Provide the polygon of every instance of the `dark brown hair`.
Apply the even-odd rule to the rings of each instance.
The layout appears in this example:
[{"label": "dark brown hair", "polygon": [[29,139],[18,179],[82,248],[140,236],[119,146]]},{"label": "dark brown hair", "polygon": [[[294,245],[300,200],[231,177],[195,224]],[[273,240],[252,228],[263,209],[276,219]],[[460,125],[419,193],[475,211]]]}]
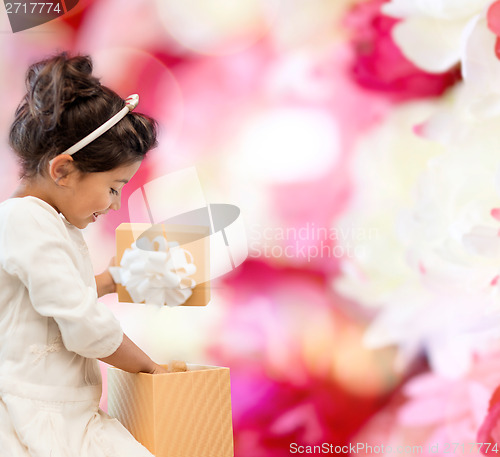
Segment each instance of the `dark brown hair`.
[{"label": "dark brown hair", "polygon": [[[27,92],[16,111],[9,135],[9,142],[18,157],[21,169],[20,177],[31,177],[43,172],[51,159],[67,149],[104,123],[125,106],[124,100],[113,91],[100,83],[98,78],[92,75],[92,62],[89,56],[79,56],[69,57],[65,52],[34,64],[27,70],[26,81]],[[141,160],[150,149],[156,146],[157,123],[149,117],[132,111],[109,130],[73,155],[76,168],[83,173],[103,172]]]}]

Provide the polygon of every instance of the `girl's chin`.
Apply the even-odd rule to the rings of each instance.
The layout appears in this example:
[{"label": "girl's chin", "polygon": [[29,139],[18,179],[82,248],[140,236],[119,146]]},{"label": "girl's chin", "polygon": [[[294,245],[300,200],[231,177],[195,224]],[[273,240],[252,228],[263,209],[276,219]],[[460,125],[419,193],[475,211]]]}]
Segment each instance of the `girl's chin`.
[{"label": "girl's chin", "polygon": [[67,221],[69,222],[74,226],[80,229],[82,229],[86,228],[89,224],[93,222],[92,217],[88,217],[84,219],[80,219],[73,221]]},{"label": "girl's chin", "polygon": [[71,224],[80,229],[82,229],[86,227],[91,223],[96,222],[98,218],[95,214],[91,214],[91,215],[84,218],[78,218],[78,220],[72,221],[74,220],[69,220],[67,219]]}]

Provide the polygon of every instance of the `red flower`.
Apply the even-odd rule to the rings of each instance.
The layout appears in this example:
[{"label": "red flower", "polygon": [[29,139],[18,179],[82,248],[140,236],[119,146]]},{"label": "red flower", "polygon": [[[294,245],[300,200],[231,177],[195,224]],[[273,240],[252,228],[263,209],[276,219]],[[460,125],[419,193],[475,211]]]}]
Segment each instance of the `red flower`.
[{"label": "red flower", "polygon": [[393,40],[390,31],[399,20],[382,15],[380,9],[385,0],[370,0],[357,5],[350,11],[345,19],[345,24],[352,34],[351,43],[354,55],[354,60],[351,68],[352,76],[358,84],[368,89],[383,92],[396,101],[400,101],[441,95],[446,89],[461,79],[459,67],[444,73],[436,74],[427,73],[417,67],[407,59],[403,55]]},{"label": "red flower", "polygon": [[500,386],[498,386],[491,397],[489,405],[488,413],[481,426],[478,432],[478,437],[476,441],[478,442],[492,444],[487,448],[486,446],[482,446],[480,450],[483,455],[490,456],[497,456],[500,445],[499,443],[500,439]]}]

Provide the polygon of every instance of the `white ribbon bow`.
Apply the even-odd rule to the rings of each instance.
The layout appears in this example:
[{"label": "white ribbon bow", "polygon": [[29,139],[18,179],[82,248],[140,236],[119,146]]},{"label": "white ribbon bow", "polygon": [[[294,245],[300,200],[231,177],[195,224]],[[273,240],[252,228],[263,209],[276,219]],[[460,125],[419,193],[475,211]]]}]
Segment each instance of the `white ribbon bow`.
[{"label": "white ribbon bow", "polygon": [[146,238],[141,238],[132,244],[131,248],[125,250],[119,267],[108,267],[115,283],[123,285],[135,303],[142,303],[175,306],[185,303],[191,295],[196,283],[190,276],[197,271],[190,252],[181,248],[177,242],[167,242],[164,237],[158,236],[151,242]]}]

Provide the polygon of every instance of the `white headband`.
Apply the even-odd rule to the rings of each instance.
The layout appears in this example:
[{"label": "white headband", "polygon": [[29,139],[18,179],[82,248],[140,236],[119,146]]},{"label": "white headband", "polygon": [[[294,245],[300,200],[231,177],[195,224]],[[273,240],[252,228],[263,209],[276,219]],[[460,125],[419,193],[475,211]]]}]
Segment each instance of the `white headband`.
[{"label": "white headband", "polygon": [[[137,107],[139,100],[138,94],[133,94],[125,99],[126,106],[123,108],[111,118],[95,130],[85,137],[76,143],[65,151],[60,154],[72,155],[93,141],[116,124],[122,119],[131,111]],[[48,163],[50,164],[53,159]]]}]

